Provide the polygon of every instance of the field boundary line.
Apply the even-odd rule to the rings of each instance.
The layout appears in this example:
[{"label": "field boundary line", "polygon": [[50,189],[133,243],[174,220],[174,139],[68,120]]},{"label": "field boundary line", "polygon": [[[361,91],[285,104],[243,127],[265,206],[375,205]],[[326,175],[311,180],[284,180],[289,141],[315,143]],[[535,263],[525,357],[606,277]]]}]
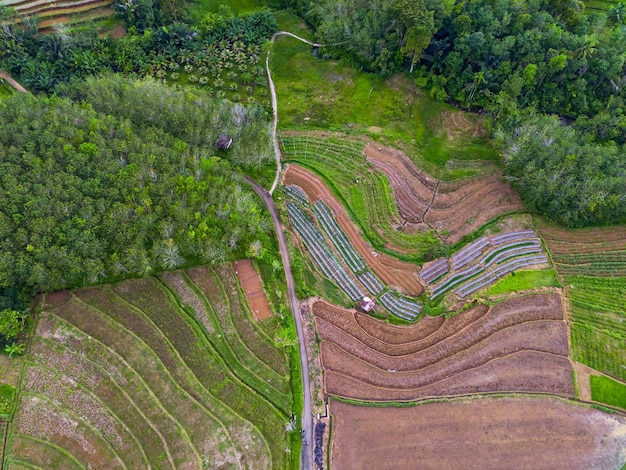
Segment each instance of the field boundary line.
[{"label": "field boundary line", "polygon": [[[233,328],[234,333],[243,345],[246,350],[273,374],[274,374],[278,377],[286,378],[276,371],[260,357],[250,349],[240,334],[231,315],[227,316]],[[228,307],[228,311],[232,313],[232,306],[225,286],[217,272],[210,265],[208,269],[211,273],[210,275],[215,279],[222,292],[223,297]],[[238,279],[229,263],[228,268],[235,279],[237,293],[240,297],[241,292]],[[252,321],[252,316],[247,308],[247,301],[245,302],[241,302],[242,306],[247,312]],[[211,302],[201,291],[202,299],[206,299],[209,304]],[[283,393],[279,392],[281,395],[285,395]],[[250,323],[254,325],[254,321]]]},{"label": "field boundary line", "polygon": [[[76,464],[78,468],[87,470],[87,466],[83,465],[75,456],[68,452],[63,448],[53,443],[37,437],[25,434],[19,433],[14,433],[13,436],[17,436],[23,439],[28,440],[32,440],[37,442],[45,446],[50,447],[54,449],[64,455],[65,455]],[[34,468],[39,468],[41,467],[34,466]]]},{"label": "field boundary line", "polygon": [[73,418],[80,423],[82,423],[93,433],[96,438],[104,443],[104,447],[109,449],[119,462],[124,469],[129,470],[126,464],[122,459],[110,443],[91,423],[79,416],[73,411],[66,408],[62,408],[51,399],[45,395],[38,392],[26,391],[26,395],[36,397],[42,400],[51,406],[59,410],[61,415],[66,414],[69,418]]},{"label": "field boundary line", "polygon": [[[148,350],[153,352],[154,358],[161,366],[173,383],[192,399],[195,400],[171,375],[159,357],[145,341],[133,332],[98,308],[84,301],[76,296],[72,296],[87,307],[97,312],[117,325],[117,327],[131,336]],[[198,458],[199,463],[202,461],[190,438],[188,433],[179,421],[174,418],[165,407],[154,393],[152,389],[141,376],[137,370],[133,367],[120,355],[106,344],[95,338],[90,336],[93,340],[102,345],[116,356],[128,367],[132,370],[139,376],[142,383],[158,404],[158,407],[180,428],[187,437],[190,446]],[[171,454],[169,450],[169,446],[165,445],[165,449],[168,456],[168,458],[174,469],[175,467]],[[71,324],[72,327],[84,334],[82,330]],[[112,289],[106,289],[116,295],[118,294]],[[159,436],[165,441],[160,432]],[[209,412],[210,417],[214,415]]]},{"label": "field boundary line", "polygon": [[[127,431],[133,441],[136,443],[139,450],[147,467],[145,468],[152,468],[147,457],[135,434],[131,431],[123,420],[107,405],[94,393],[92,393],[86,385],[79,380],[75,380],[74,378],[70,377],[64,373],[59,374],[70,379],[76,384],[77,388],[95,399],[102,407],[105,410],[120,423],[123,428]],[[30,365],[55,373],[59,373],[60,371],[47,366],[39,362],[30,361]],[[62,387],[67,391],[68,387]],[[26,391],[32,393],[34,392]],[[132,403],[134,402],[128,400]]]},{"label": "field boundary line", "polygon": [[[47,338],[42,338],[43,342],[50,343],[63,348],[66,352],[72,356],[78,356],[83,360],[90,363],[95,367],[103,372],[109,379],[113,386],[119,390],[137,412],[155,432],[167,448],[167,443],[159,431],[143,412],[143,411],[126,391],[109,372],[101,365],[86,356],[81,356],[67,348],[64,344],[55,342]],[[107,351],[118,356],[118,360],[132,371],[134,377],[133,381],[138,379],[142,384],[150,396],[156,401],[159,408],[165,410],[161,402],[152,392],[151,388],[146,384],[141,375],[120,356],[116,352],[109,348]],[[61,318],[57,317],[64,323],[66,328],[75,329],[84,334],[81,330],[70,324]],[[106,346],[95,338],[89,337],[90,341],[94,341],[106,348]],[[149,460],[142,447],[140,446],[148,465],[150,468]],[[88,387],[79,380],[74,381],[88,390]],[[106,404],[105,408],[109,409],[113,415],[117,416]],[[137,440],[136,436],[129,430],[127,431]],[[54,371],[53,369],[43,366],[45,368],[49,370]],[[96,394],[91,394],[98,398]],[[127,427],[123,421],[123,425]]]},{"label": "field boundary line", "polygon": [[[183,276],[184,280],[190,288],[207,309],[211,311],[220,328],[220,332],[224,335],[224,331],[221,325],[211,302],[194,282],[183,271]],[[278,372],[273,369],[261,359],[252,351],[248,347],[236,328],[229,315],[229,320],[233,328],[234,333],[240,341],[246,351],[253,357],[272,375],[284,380],[289,376],[281,376]],[[245,366],[237,356],[230,346],[228,342],[224,341],[226,345],[231,351],[233,355],[240,363],[247,370],[254,375],[257,375]],[[226,294],[223,286],[217,275],[214,272],[211,276],[218,280],[222,293]],[[272,386],[278,394],[285,395],[285,394],[276,389]],[[225,299],[227,304],[230,306],[228,299]]]},{"label": "field boundary line", "polygon": [[[20,459],[15,458],[11,458],[8,462],[9,464],[13,462],[25,468],[33,470],[48,470],[41,467],[37,466]],[[7,468],[3,466],[2,468]]]},{"label": "field boundary line", "polygon": [[[170,291],[165,294],[177,303],[173,306],[180,312],[182,312],[189,323],[191,328],[199,334],[199,339],[203,341],[214,353],[216,358],[222,365],[234,381],[250,391],[252,393],[260,397],[263,401],[267,402],[274,411],[277,417],[283,419],[288,416],[286,412],[283,413],[281,409],[272,401],[260,392],[254,388],[237,375],[228,364],[221,354],[214,348],[207,336],[207,334],[195,318],[191,318],[189,314]],[[233,355],[242,368],[253,376],[263,384],[264,381],[244,367],[239,360],[233,353]],[[169,289],[165,285],[161,283],[160,289]]]},{"label": "field boundary line", "polygon": [[[405,343],[390,343],[384,340],[378,338],[372,335],[366,330],[363,327],[357,320],[358,316],[353,313],[353,317],[357,326],[363,333],[369,337],[381,342],[386,345],[393,346],[398,346],[402,344],[411,344],[420,341],[426,340],[438,332],[445,325],[445,321],[435,330],[426,336],[422,338]],[[417,323],[412,324],[417,326]],[[448,320],[445,317],[444,320]],[[391,326],[396,326],[395,324]]]}]

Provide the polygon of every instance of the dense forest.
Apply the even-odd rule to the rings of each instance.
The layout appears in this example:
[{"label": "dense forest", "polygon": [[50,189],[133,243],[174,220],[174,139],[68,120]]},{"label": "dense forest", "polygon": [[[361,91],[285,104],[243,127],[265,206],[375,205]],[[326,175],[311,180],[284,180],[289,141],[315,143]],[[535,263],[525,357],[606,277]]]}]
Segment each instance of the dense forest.
[{"label": "dense forest", "polygon": [[[265,113],[258,107],[247,107],[166,86],[154,80],[135,81],[115,75],[72,84],[53,97],[15,94],[0,103],[0,151],[2,155],[0,181],[0,287],[4,288],[5,303],[10,303],[17,294],[27,297],[40,290],[52,290],[147,274],[156,271],[176,268],[192,262],[220,262],[241,255],[259,256],[265,249],[270,222],[243,180],[242,170],[260,164],[271,155]],[[216,156],[215,139],[220,132],[228,132],[236,140],[225,158]]]},{"label": "dense forest", "polygon": [[626,5],[619,2],[606,13],[586,13],[582,2],[555,0],[474,0],[470,1],[394,0],[283,0],[281,4],[296,10],[315,28],[320,42],[334,44],[327,55],[341,58],[364,70],[384,74],[410,70],[417,85],[435,99],[451,101],[466,109],[486,111],[493,120],[494,131],[505,155],[505,171],[530,208],[569,226],[615,223],[626,219],[626,118],[624,96],[626,84]]}]

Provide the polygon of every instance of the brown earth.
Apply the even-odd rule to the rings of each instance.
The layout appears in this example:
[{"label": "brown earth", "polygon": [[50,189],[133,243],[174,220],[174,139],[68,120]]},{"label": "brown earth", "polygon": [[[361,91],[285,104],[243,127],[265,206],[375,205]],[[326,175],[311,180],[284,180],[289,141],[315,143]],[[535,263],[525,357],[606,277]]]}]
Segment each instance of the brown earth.
[{"label": "brown earth", "polygon": [[390,326],[359,313],[342,309],[321,301],[312,304],[318,333],[322,339],[321,354],[325,377],[326,392],[331,395],[368,400],[409,400],[428,397],[482,392],[505,391],[546,392],[574,396],[572,367],[567,358],[568,352],[567,332],[559,294],[542,294],[515,298],[501,302],[490,308],[484,305],[479,305],[447,319],[424,319],[413,326],[401,327]]},{"label": "brown earth", "polygon": [[334,197],[329,189],[317,175],[297,165],[289,164],[284,174],[284,184],[300,186],[304,191],[312,203],[321,200],[332,210],[336,220],[356,250],[363,258],[366,263],[381,279],[386,284],[397,288],[409,296],[418,296],[425,290],[417,277],[417,270],[415,265],[401,261],[382,253],[375,253],[363,238],[358,228],[351,220],[342,204]]},{"label": "brown earth", "polygon": [[425,222],[450,244],[457,243],[463,236],[472,232],[490,220],[505,213],[524,210],[519,197],[510,186],[502,182],[502,174],[498,171],[485,176],[465,180],[458,182],[440,182],[419,170],[411,160],[400,150],[374,143],[370,143],[365,146],[364,152],[369,161],[373,164],[389,178],[401,217],[405,222],[414,223]]},{"label": "brown earth", "polygon": [[362,468],[383,468],[388,470],[413,468],[428,469],[499,469],[503,468],[532,469],[565,468],[569,469],[620,468],[626,460],[626,419],[623,415],[609,414],[564,400],[542,397],[530,398],[516,397],[512,398],[479,398],[430,403],[406,408],[384,407],[360,407],[332,400],[330,410],[333,417],[332,461],[334,470]]},{"label": "brown earth", "polygon": [[262,320],[271,316],[272,312],[259,276],[255,269],[251,260],[247,259],[233,262],[233,267],[241,284],[242,289],[245,293],[248,304],[252,313],[256,320]]},{"label": "brown earth", "polygon": [[50,293],[45,294],[43,302],[45,308],[52,307],[62,304],[69,300],[70,296],[68,291],[60,291],[56,292]]}]

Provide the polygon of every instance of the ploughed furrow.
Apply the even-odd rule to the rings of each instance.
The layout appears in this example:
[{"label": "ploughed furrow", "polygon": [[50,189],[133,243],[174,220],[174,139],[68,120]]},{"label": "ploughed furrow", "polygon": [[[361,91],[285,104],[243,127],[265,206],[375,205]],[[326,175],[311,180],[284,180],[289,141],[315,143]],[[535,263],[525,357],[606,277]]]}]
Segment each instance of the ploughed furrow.
[{"label": "ploughed furrow", "polygon": [[484,177],[464,180],[460,183],[443,183],[438,185],[436,179],[429,177],[419,170],[411,160],[399,150],[375,144],[368,144],[363,151],[376,168],[387,176],[391,184],[400,215],[406,221],[414,223],[424,221],[450,243],[455,243],[488,221],[502,214],[524,209],[518,196],[508,184],[502,183],[500,171]]},{"label": "ploughed furrow", "polygon": [[[383,342],[389,344],[401,344],[421,340],[433,334],[446,323],[446,319],[442,316],[434,317],[426,316],[420,320],[418,324],[410,327],[396,326],[387,323],[383,323],[370,316],[356,312],[352,314],[354,323],[366,334]],[[336,316],[350,316],[348,311],[341,309],[337,309]],[[324,308],[330,311],[335,307],[327,304],[326,307],[318,306],[318,310]],[[320,312],[320,318],[324,314]]]},{"label": "ploughed furrow", "polygon": [[523,351],[496,359],[479,368],[468,370],[425,387],[416,389],[394,389],[372,385],[349,376],[330,371],[326,373],[325,387],[328,394],[354,399],[380,401],[398,401],[489,392],[511,392],[552,393],[573,398],[575,391],[572,376],[572,369],[568,358],[540,353],[535,351]]},{"label": "ploughed furrow", "polygon": [[[107,316],[120,325],[135,338],[124,341],[124,336],[116,333],[111,327],[103,329],[97,335],[86,315],[75,318],[72,323],[88,334],[111,346],[114,351],[119,351],[134,370],[139,371],[146,383],[162,403],[166,411],[160,413],[166,416],[168,411],[185,425],[186,429],[204,429],[203,433],[191,432],[191,436],[198,448],[207,453],[217,444],[222,450],[214,455],[217,460],[241,465],[243,457],[254,454],[262,464],[264,453],[264,447],[262,439],[250,423],[243,420],[224,404],[213,396],[207,388],[202,385],[198,378],[187,366],[179,354],[146,316],[133,309],[107,287],[97,289],[85,289],[75,292],[82,300],[99,311],[107,312]],[[213,355],[207,351],[204,362],[207,373],[213,370]],[[262,449],[257,456],[257,446]],[[232,439],[232,446],[226,445]],[[165,431],[157,426],[162,433]]]},{"label": "ploughed furrow", "polygon": [[[396,327],[398,338],[406,338],[406,340],[395,344],[388,344],[370,335],[362,330],[352,312],[317,301],[313,306],[314,315],[346,331],[349,335],[353,336],[370,347],[389,355],[400,355],[414,353],[432,347],[471,324],[477,319],[486,314],[487,310],[486,306],[478,306],[462,314],[446,319],[442,326],[430,334],[425,336],[415,335],[412,330],[420,331],[421,321],[411,327]],[[360,314],[356,314],[356,319],[361,318]]]},{"label": "ploughed furrow", "polygon": [[[485,354],[491,349],[493,354],[505,354],[513,348],[532,349],[559,355],[567,355],[567,344],[565,338],[561,338],[565,324],[561,321],[533,321],[506,326],[486,332],[482,337],[472,337],[471,332],[460,337],[439,343],[427,349],[400,355],[389,355],[371,348],[357,340],[345,332],[321,319],[317,319],[316,324],[319,333],[328,344],[334,344],[351,355],[365,362],[382,370],[392,370],[396,372],[409,372],[421,370],[427,367],[435,365],[441,367],[457,355],[461,357],[469,357],[477,354],[473,349],[480,349],[480,354]],[[501,341],[501,350],[494,350],[492,343]]]},{"label": "ploughed furrow", "polygon": [[335,371],[339,373],[376,386],[399,389],[410,389],[424,387],[468,370],[482,366],[495,359],[523,351],[533,351],[560,356],[567,356],[567,344],[566,331],[564,322],[531,322],[526,324],[517,325],[498,332],[488,339],[469,348],[444,358],[424,358],[419,354],[410,357],[392,358],[373,353],[369,358],[358,358],[344,347],[329,341],[322,342],[321,349],[322,362],[324,369]]},{"label": "ploughed furrow", "polygon": [[[566,359],[551,379],[545,373],[529,386],[528,390],[568,394],[573,385],[571,368],[567,359],[568,352],[567,329],[563,317],[560,294],[540,294],[514,298],[501,302],[490,308],[483,304],[434,324],[430,321],[424,323],[425,331],[420,331],[421,321],[410,327],[393,327],[356,313],[331,306],[323,302],[313,304],[316,326],[321,339],[321,362],[326,375],[326,389],[329,394],[335,389],[332,381],[345,383],[348,379],[380,389],[401,390],[436,390],[440,382],[458,380],[463,384],[469,370],[493,370],[505,375],[499,376],[482,375],[483,392],[506,390],[508,386],[517,391],[523,382],[513,381],[508,371],[493,365],[509,357],[506,364],[515,364],[515,371],[525,378],[532,377],[535,358],[529,367],[526,353]],[[480,380],[481,372],[471,375],[473,381]],[[343,390],[341,396],[351,397],[349,390]],[[394,339],[393,343],[382,340],[387,338]],[[380,325],[380,332],[376,328],[377,321]],[[362,329],[361,322],[368,327]],[[404,395],[414,396],[412,392]]]}]

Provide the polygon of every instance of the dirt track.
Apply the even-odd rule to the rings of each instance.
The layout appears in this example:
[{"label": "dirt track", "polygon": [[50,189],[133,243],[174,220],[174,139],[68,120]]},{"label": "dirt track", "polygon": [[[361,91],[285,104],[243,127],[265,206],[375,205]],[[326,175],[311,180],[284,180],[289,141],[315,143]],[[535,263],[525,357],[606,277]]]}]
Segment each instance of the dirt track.
[{"label": "dirt track", "polygon": [[626,460],[626,418],[619,415],[609,415],[598,410],[551,398],[482,398],[447,402],[439,402],[404,408],[360,407],[331,400],[331,413],[333,417],[333,433],[332,456],[334,470],[366,468],[405,469],[409,468],[432,469],[499,469],[503,468],[532,469],[561,468],[565,469],[620,468]]}]

